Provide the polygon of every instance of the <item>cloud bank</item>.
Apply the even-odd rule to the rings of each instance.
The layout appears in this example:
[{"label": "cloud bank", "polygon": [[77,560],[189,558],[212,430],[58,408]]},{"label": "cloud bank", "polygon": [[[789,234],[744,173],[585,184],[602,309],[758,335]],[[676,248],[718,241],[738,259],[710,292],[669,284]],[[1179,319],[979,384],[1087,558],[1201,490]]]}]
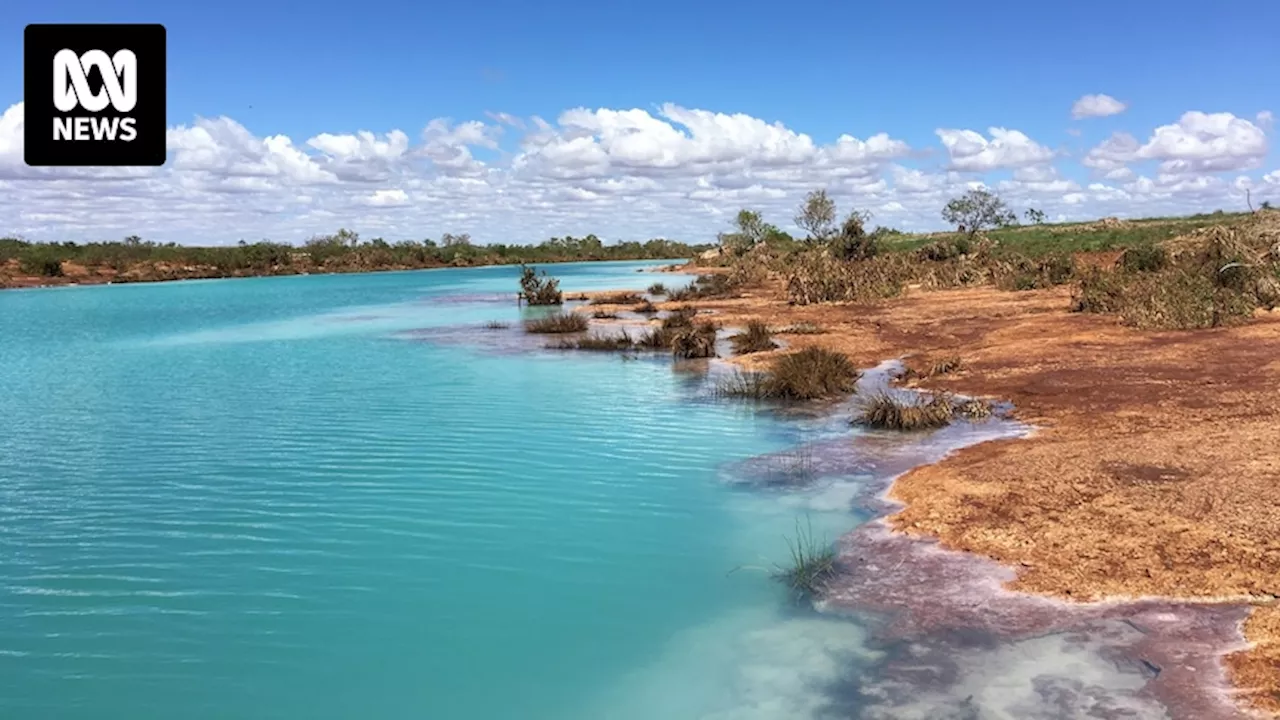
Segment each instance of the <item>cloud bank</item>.
[{"label": "cloud bank", "polygon": [[[413,134],[400,129],[321,134],[305,139],[279,135],[258,136],[230,117],[196,118],[168,130],[169,161],[163,168],[28,168],[22,161],[23,104],[17,103],[0,115],[0,232],[38,240],[104,240],[135,234],[161,242],[218,243],[264,239],[293,242],[343,226],[394,241],[466,232],[481,242],[536,242],[555,235],[595,233],[609,240],[660,238],[707,241],[742,207],[756,208],[785,229],[805,192],[826,187],[845,210],[855,206],[873,212],[873,222],[909,230],[939,228],[938,212],[947,199],[973,186],[994,187],[1019,211],[1033,206],[1058,219],[1181,213],[1243,206],[1244,189],[1280,200],[1280,171],[1266,166],[1272,113],[1262,110],[1251,120],[1228,113],[1187,112],[1175,121],[1155,128],[1144,139],[1119,132],[1074,158],[1012,128],[938,128],[937,145],[915,147],[885,131],[863,138],[845,134],[825,143],[777,121],[668,104],[651,109],[572,108],[553,120],[491,112],[482,120],[430,119]],[[1087,96],[1077,103],[1077,112],[1112,115],[1118,102],[1107,96]]]}]

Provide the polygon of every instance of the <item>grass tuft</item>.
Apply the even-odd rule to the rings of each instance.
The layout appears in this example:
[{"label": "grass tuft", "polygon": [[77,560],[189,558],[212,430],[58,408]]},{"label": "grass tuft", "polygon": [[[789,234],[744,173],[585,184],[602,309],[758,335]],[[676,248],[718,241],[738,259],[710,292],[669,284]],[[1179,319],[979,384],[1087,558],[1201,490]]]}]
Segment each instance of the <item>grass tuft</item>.
[{"label": "grass tuft", "polygon": [[811,599],[822,593],[837,572],[837,552],[832,544],[817,540],[807,518],[803,528],[797,518],[795,537],[786,539],[791,557],[790,564],[786,566],[775,566],[773,578],[787,587],[796,599]]},{"label": "grass tuft", "polygon": [[827,331],[822,327],[814,323],[808,322],[800,322],[784,327],[777,331],[777,334],[784,334],[807,335],[825,334]]},{"label": "grass tuft", "polygon": [[597,310],[592,313],[592,318],[597,319],[618,319],[619,316],[615,313],[602,310]]},{"label": "grass tuft", "polygon": [[698,324],[676,330],[671,337],[670,343],[673,355],[678,358],[687,359],[716,357],[715,346],[718,328],[713,322],[705,321]]},{"label": "grass tuft", "polygon": [[956,413],[951,399],[941,394],[917,395],[909,397],[896,395],[888,392],[878,392],[863,400],[853,420],[854,424],[877,429],[915,431],[940,428],[951,423]]},{"label": "grass tuft", "polygon": [[961,358],[957,355],[940,358],[931,365],[929,372],[929,376],[934,377],[959,371],[963,365]]},{"label": "grass tuft", "polygon": [[635,342],[624,329],[620,334],[612,334],[593,332],[578,338],[563,339],[547,347],[555,349],[595,351],[629,351],[635,347]]},{"label": "grass tuft", "polygon": [[737,397],[750,399],[809,400],[833,397],[849,393],[855,389],[860,373],[846,355],[820,348],[812,347],[777,357],[768,372],[739,372],[722,378],[715,387],[715,394],[722,397]]},{"label": "grass tuft", "polygon": [[652,302],[646,299],[631,309],[633,312],[644,315],[650,315],[657,314],[658,310]]},{"label": "grass tuft", "polygon": [[852,392],[861,373],[846,355],[816,346],[779,356],[774,362],[771,371],[774,397],[783,399],[806,400],[832,397]]},{"label": "grass tuft", "polygon": [[589,322],[585,316],[572,312],[565,313],[561,312],[525,322],[525,330],[529,333],[549,334],[582,332],[587,330]]},{"label": "grass tuft", "polygon": [[510,323],[494,320],[490,320],[484,324],[484,328],[490,330],[501,330],[510,328]]},{"label": "grass tuft", "polygon": [[596,296],[591,300],[589,304],[596,305],[629,305],[641,302],[643,298],[639,294],[632,292],[620,292]]},{"label": "grass tuft", "polygon": [[661,327],[664,329],[679,329],[692,327],[694,317],[697,313],[697,310],[691,306],[686,305],[678,308],[672,311],[662,319]]},{"label": "grass tuft", "polygon": [[958,402],[954,405],[955,413],[959,416],[972,421],[984,420],[993,416],[995,410],[993,405],[988,401],[974,398],[965,400]]},{"label": "grass tuft", "polygon": [[734,335],[730,339],[735,353],[739,355],[767,351],[775,349],[779,346],[772,339],[772,335],[768,327],[762,320],[751,320],[744,331]]},{"label": "grass tuft", "polygon": [[649,286],[647,290],[648,294],[655,296],[662,296],[667,294],[667,290],[664,284],[660,282],[656,282]]}]

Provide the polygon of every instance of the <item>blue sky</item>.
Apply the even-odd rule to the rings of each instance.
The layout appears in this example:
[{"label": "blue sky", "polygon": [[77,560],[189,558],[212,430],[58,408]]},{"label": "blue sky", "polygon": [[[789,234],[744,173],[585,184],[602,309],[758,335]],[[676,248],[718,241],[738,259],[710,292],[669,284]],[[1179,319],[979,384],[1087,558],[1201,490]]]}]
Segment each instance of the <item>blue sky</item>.
[{"label": "blue sky", "polygon": [[[910,145],[914,152],[895,161],[903,167],[942,171],[948,158],[938,142],[938,128],[970,129],[986,135],[988,127],[1014,128],[1068,159],[1055,165],[1060,176],[1085,183],[1092,172],[1071,161],[1119,130],[1145,143],[1156,127],[1175,123],[1187,110],[1230,114],[1256,124],[1259,111],[1280,111],[1279,3],[1211,7],[1190,2],[958,3],[727,3],[657,2],[617,4],[573,1],[456,3],[285,3],[39,2],[12,0],[0,6],[0,26],[11,41],[0,43],[0,109],[22,100],[21,32],[28,22],[164,22],[169,32],[169,124],[227,115],[257,137],[286,134],[298,145],[321,133],[402,130],[414,139],[431,118],[486,121],[486,111],[552,121],[571,107],[656,110],[662,103],[777,122],[824,145],[845,133],[864,140],[882,131]],[[1128,105],[1123,114],[1075,121],[1069,111],[1077,97],[1102,92]],[[475,147],[473,157],[496,164],[520,151],[520,135],[509,131],[497,139],[498,149]],[[1271,146],[1252,168],[1258,179],[1278,166]],[[1009,177],[1012,167],[992,168],[991,180]]]}]

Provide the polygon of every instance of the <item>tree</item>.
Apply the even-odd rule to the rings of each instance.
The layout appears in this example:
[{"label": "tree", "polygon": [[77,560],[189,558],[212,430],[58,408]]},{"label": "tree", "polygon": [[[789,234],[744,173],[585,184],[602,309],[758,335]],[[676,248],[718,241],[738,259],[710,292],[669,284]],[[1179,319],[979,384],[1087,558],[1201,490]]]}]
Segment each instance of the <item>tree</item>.
[{"label": "tree", "polygon": [[760,212],[742,209],[735,218],[734,224],[738,232],[746,241],[748,245],[753,246],[763,240],[766,234],[766,225]]},{"label": "tree", "polygon": [[1046,218],[1045,213],[1041,210],[1034,208],[1028,208],[1025,212],[1025,216],[1028,221],[1034,224],[1043,224]]},{"label": "tree", "polygon": [[869,259],[877,254],[879,248],[876,238],[866,232],[865,224],[871,217],[871,213],[852,210],[842,224],[839,233],[830,240],[830,247],[833,254],[840,259],[849,261]]},{"label": "tree", "polygon": [[972,237],[985,228],[1006,226],[1016,222],[1016,216],[998,196],[985,189],[972,189],[960,197],[951,199],[941,212],[944,221],[957,226],[958,230]]},{"label": "tree", "polygon": [[763,221],[762,215],[758,212],[742,208],[736,215],[733,222],[733,231],[719,234],[718,238],[721,244],[727,252],[737,255],[743,254],[760,243],[764,242],[778,232],[777,228]]},{"label": "tree", "polygon": [[798,214],[794,219],[796,225],[807,233],[806,241],[811,243],[825,241],[835,233],[836,213],[836,205],[823,188],[808,193],[800,206]]}]

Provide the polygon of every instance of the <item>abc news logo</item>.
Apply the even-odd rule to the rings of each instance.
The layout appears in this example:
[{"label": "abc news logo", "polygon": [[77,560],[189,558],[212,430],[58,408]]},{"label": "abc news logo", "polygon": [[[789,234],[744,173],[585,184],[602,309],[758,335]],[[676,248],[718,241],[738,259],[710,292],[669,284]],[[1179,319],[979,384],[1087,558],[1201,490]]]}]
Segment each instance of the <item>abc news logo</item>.
[{"label": "abc news logo", "polygon": [[34,166],[162,166],[166,156],[166,39],[164,26],[157,25],[28,25],[24,37],[24,160]]}]

